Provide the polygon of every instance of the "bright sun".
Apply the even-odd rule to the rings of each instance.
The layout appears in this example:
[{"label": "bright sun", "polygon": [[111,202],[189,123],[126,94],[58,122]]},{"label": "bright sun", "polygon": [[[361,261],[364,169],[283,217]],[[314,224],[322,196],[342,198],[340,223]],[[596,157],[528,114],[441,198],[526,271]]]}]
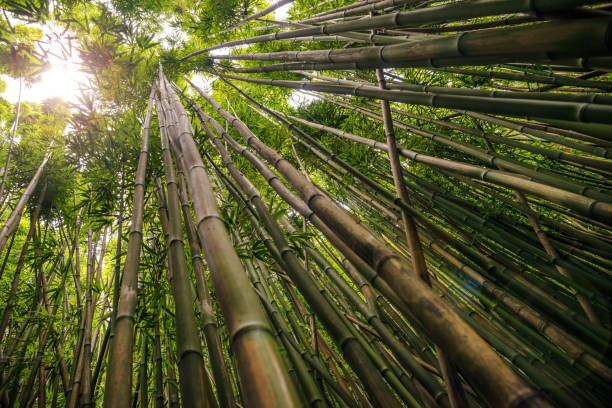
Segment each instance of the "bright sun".
[{"label": "bright sun", "polygon": [[[22,90],[22,101],[39,102],[50,97],[60,97],[66,101],[76,103],[77,97],[80,93],[79,88],[81,83],[87,83],[87,77],[80,69],[80,60],[75,50],[72,55],[65,58],[59,58],[62,54],[61,38],[56,33],[62,30],[52,25],[48,24],[40,27],[43,31],[43,47],[49,50],[48,60],[50,64],[50,68],[41,75],[41,80],[35,83],[30,87],[24,86]],[[19,80],[3,75],[2,79],[7,85],[5,92],[0,95],[9,101],[13,103],[17,101],[19,93]]]}]

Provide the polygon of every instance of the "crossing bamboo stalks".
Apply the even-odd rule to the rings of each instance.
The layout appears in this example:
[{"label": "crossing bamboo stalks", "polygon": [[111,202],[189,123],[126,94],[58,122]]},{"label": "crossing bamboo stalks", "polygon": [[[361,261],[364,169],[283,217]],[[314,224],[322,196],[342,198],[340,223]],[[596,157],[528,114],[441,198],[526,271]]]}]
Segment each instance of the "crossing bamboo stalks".
[{"label": "crossing bamboo stalks", "polygon": [[[527,176],[530,180],[606,202],[612,202],[612,195],[608,192],[601,189],[572,180],[554,173],[546,168],[533,166],[511,158],[500,155],[494,152],[487,152],[468,143],[454,140],[445,135],[435,131],[423,129],[414,125],[394,119],[394,124],[398,127],[406,130],[411,133],[436,141],[464,153],[482,160],[490,166]],[[548,150],[535,146],[529,146],[524,143],[515,141],[509,138],[484,133],[484,132],[461,127],[461,130],[498,142],[509,145],[523,148],[526,150],[542,154],[548,157],[555,158],[569,157],[573,155],[555,150]],[[346,104],[342,102],[325,98],[325,99],[344,107],[357,111],[377,120],[383,120],[379,114],[371,110]],[[325,126],[288,115],[291,120],[317,129],[326,130]],[[607,161],[597,160],[598,165],[605,167],[612,163]],[[595,159],[579,156],[586,161],[590,161]],[[392,109],[392,111],[404,114],[404,112]],[[406,114],[404,116],[415,117],[415,115]],[[445,122],[437,121],[443,124]]]},{"label": "crossing bamboo stalks", "polygon": [[[312,210],[354,249],[378,274],[370,280],[379,278],[388,283],[425,328],[433,340],[448,353],[450,359],[458,365],[464,374],[479,390],[490,404],[500,406],[508,406],[519,400],[533,406],[548,406],[547,402],[515,375],[483,340],[445,304],[438,301],[437,295],[412,271],[405,266],[404,261],[367,230],[355,222],[353,218],[317,190],[318,189],[285,159],[258,139],[243,122],[231,115],[219,106],[217,102],[204,93],[200,92],[203,98],[210,102],[216,111],[236,128],[247,144],[277,169],[299,194]],[[457,338],[465,339],[459,348],[455,342]]]},{"label": "crossing bamboo stalks", "polygon": [[171,143],[183,153],[189,191],[196,219],[198,233],[215,288],[230,334],[232,348],[235,354],[245,403],[255,406],[301,406],[300,401],[282,360],[271,329],[256,294],[252,291],[247,277],[221,221],[208,175],[203,165],[201,157],[193,140],[191,127],[178,98],[168,86],[160,74],[163,95],[177,111],[179,129]]},{"label": "crossing bamboo stalks", "polygon": [[[527,307],[523,306],[522,308],[518,309],[516,307],[519,303],[512,306],[512,302],[509,303],[506,301],[513,297],[507,295],[504,291],[498,288],[494,291],[488,293],[495,293],[499,296],[501,294],[500,300],[507,304],[520,315],[523,317],[528,316],[528,314],[523,314],[524,311],[530,309],[527,305]],[[436,251],[441,253],[445,257],[449,257],[457,263],[457,259],[452,257],[448,252],[442,251],[443,252],[438,251],[440,248],[440,246],[436,244],[433,244],[428,240],[430,247],[435,248]],[[485,282],[480,278],[483,283],[484,287],[488,287],[491,288],[496,286],[490,281]],[[551,323],[547,322],[544,326],[538,325],[533,327],[546,327]],[[470,267],[464,264],[462,264],[461,268],[468,268]],[[397,216],[393,216],[393,220],[398,220]],[[569,340],[574,344],[576,344],[576,340]],[[477,273],[473,269],[469,269],[473,273]],[[514,298],[513,302],[518,302],[518,300]],[[536,312],[532,317],[537,316]],[[562,331],[557,332],[562,334]],[[550,333],[545,334],[549,335]],[[556,377],[557,379],[560,377]],[[456,266],[459,267],[459,265]]]},{"label": "crossing bamboo stalks", "polygon": [[[204,127],[212,142],[223,158],[226,167],[251,202],[269,234],[271,235],[289,274],[316,313],[321,318],[327,329],[337,342],[349,362],[360,375],[369,394],[376,406],[400,406],[386,388],[380,377],[374,374],[377,370],[370,360],[364,356],[365,352],[361,345],[351,333],[346,324],[335,311],[326,299],[322,298],[316,284],[308,277],[310,276],[286,241],[278,225],[273,219],[254,186],[233,164],[228,153],[220,142],[208,127]],[[217,131],[223,129],[218,123],[212,122]]]},{"label": "crossing bamboo stalks", "polygon": [[[301,137],[300,141],[316,155],[329,164],[334,166],[338,170],[345,169],[344,172],[347,172],[360,180],[379,194],[383,194],[383,198],[390,203],[397,204],[410,211],[414,211],[414,209],[408,206],[403,202],[401,200],[396,202],[393,201],[393,197],[385,190],[381,188],[379,184],[371,181],[361,173],[337,158],[337,156],[333,155],[319,144],[315,142],[306,134],[300,131],[297,128],[289,126],[290,129]],[[538,294],[539,299],[550,298],[543,292],[531,287],[531,290],[535,290]],[[259,106],[277,117],[281,122],[285,120],[269,109],[264,107],[259,104]],[[549,312],[553,311],[556,312],[560,307],[557,302],[557,306],[552,307]],[[472,251],[471,247],[463,246],[461,250],[464,251]],[[322,151],[326,152],[325,154],[321,154],[318,150],[314,149],[311,145],[315,146]],[[251,102],[256,103],[254,100],[243,93]],[[362,269],[360,270],[365,271],[366,276],[368,276],[367,270]],[[523,285],[528,285],[527,281],[520,284]],[[421,214],[420,219],[424,220],[425,218]],[[428,228],[434,228],[431,223]],[[503,266],[500,270],[501,271],[505,270]],[[486,264],[491,265],[488,260]],[[348,187],[352,190],[352,185]],[[598,327],[593,327],[594,331]],[[574,322],[571,319],[569,323]],[[343,167],[338,166],[336,163],[337,163]],[[444,233],[441,237],[445,237]]]},{"label": "crossing bamboo stalks", "polygon": [[[532,194],[563,205],[589,217],[600,220],[608,224],[612,222],[612,204],[592,199],[554,187],[527,180],[499,170],[485,169],[469,164],[427,156],[404,148],[398,148],[399,153],[406,158],[458,174],[489,181],[498,184]],[[325,126],[325,130],[337,135],[380,150],[387,151],[387,145],[379,142]]]},{"label": "crossing bamboo stalks", "polygon": [[510,0],[499,0],[493,1],[479,0],[466,4],[452,3],[430,8],[393,13],[364,18],[359,20],[325,26],[298,29],[287,32],[282,32],[222,43],[187,55],[183,59],[221,48],[239,45],[286,39],[301,36],[328,34],[335,34],[344,32],[380,28],[389,28],[421,25],[442,22],[457,21],[470,18],[482,17],[491,15],[530,12],[540,13],[573,8],[584,5],[595,3],[597,1],[579,0],[566,0],[554,2],[543,0],[532,2],[528,4],[517,3]]},{"label": "crossing bamboo stalks", "polygon": [[138,272],[142,239],[142,229],[146,170],[149,141],[149,128],[152,115],[155,87],[152,87],[149,98],[147,111],[142,131],[141,149],[134,184],[134,194],[131,223],[127,253],[125,261],[118,308],[117,313],[115,335],[110,346],[109,355],[109,363],[104,398],[104,408],[129,406],[131,399],[133,349],[134,338],[133,329],[135,321],[134,317],[137,301]]},{"label": "crossing bamboo stalks", "polygon": [[[410,201],[403,176],[395,139],[395,135],[389,102],[382,99],[380,103],[386,139],[387,151],[391,166],[392,174],[397,196],[406,203],[410,205]],[[417,231],[416,223],[412,216],[406,211],[402,211],[402,216],[403,226],[409,246],[413,271],[415,271],[423,281],[431,285],[426,263]],[[448,359],[444,351],[437,348],[438,359],[443,376],[449,395],[451,407],[455,408],[466,407],[467,403],[458,379],[456,369]],[[377,68],[376,73],[378,84],[381,89],[385,89],[385,81],[383,71]]]},{"label": "crossing bamboo stalks", "polygon": [[348,94],[405,103],[457,110],[467,110],[486,113],[501,114],[509,116],[523,117],[527,116],[581,122],[612,123],[608,112],[612,112],[612,105],[579,104],[575,103],[513,99],[499,99],[483,97],[476,97],[442,94],[426,94],[414,92],[393,90],[381,90],[372,86],[364,85],[355,86],[334,84],[321,82],[277,80],[262,78],[256,78],[217,74],[221,77],[247,82],[295,89],[338,94]]},{"label": "crossing bamboo stalks", "polygon": [[280,0],[275,3],[267,7],[260,11],[250,15],[242,20],[237,24],[231,27],[220,32],[219,35],[225,34],[238,28],[246,24],[251,21],[262,17],[285,5],[293,2],[295,0]]},{"label": "crossing bamboo stalks", "polygon": [[[227,135],[219,125],[201,111],[197,105],[193,105],[199,115],[212,123],[218,131],[222,133],[226,141],[231,144],[233,148],[249,159],[262,173],[273,187],[287,200],[289,201],[294,208],[309,219],[323,231],[324,231],[327,237],[331,239],[334,244],[348,251],[351,255],[347,256],[364,263],[355,255],[335,236],[333,232],[323,224],[321,220],[316,217],[300,199],[296,197],[281,183],[275,175],[269,177],[268,173],[273,173],[255,157],[243,148]],[[278,249],[271,243],[269,239],[264,239],[265,244],[270,246],[270,251],[278,257],[279,263],[284,264],[280,256]],[[395,387],[399,386],[395,382]],[[237,150],[236,146],[240,146]]]},{"label": "crossing bamboo stalks", "polygon": [[[463,126],[414,114],[398,109],[392,109],[393,112],[403,116],[428,122],[452,129],[455,129],[465,133],[481,137],[485,137],[490,140],[532,152],[554,160],[560,160],[569,161],[573,163],[588,165],[595,167],[605,168],[611,166],[608,161],[565,152],[560,150],[545,148],[514,140],[507,137],[502,137],[476,129],[470,128]],[[420,129],[433,135],[437,133],[403,123],[406,128]],[[531,132],[524,126],[515,129],[525,133],[535,135]],[[607,156],[609,149],[599,149],[599,155]],[[480,115],[481,119],[488,117],[484,115]],[[548,135],[544,135],[548,140]],[[480,114],[474,113],[475,116]],[[542,131],[537,134],[541,135]]]},{"label": "crossing bamboo stalks", "polygon": [[[565,93],[521,92],[502,91],[482,89],[446,87],[413,84],[406,82],[392,82],[386,81],[388,89],[403,89],[418,92],[444,94],[454,94],[468,96],[479,96],[493,98],[528,99],[538,99],[554,101],[580,102],[591,103],[612,104],[612,99],[607,95],[603,95],[598,93],[578,94]],[[330,82],[357,86],[362,85],[372,85],[371,83],[352,79],[348,80],[319,74],[312,74],[305,71],[294,71],[302,75],[314,79],[318,79]],[[599,144],[606,141],[574,132],[570,132],[564,129],[557,129],[563,131],[564,136]],[[542,124],[530,124],[530,126],[547,126]],[[554,133],[551,128],[547,129],[539,129]],[[390,77],[400,78],[388,73],[385,73]]]},{"label": "crossing bamboo stalks", "polygon": [[[298,212],[304,217],[315,225],[346,257],[363,275],[372,278],[376,276],[376,272],[349,247],[346,242],[333,232],[300,198],[296,196],[286,187],[278,176],[269,167],[250,151],[230,137],[226,132],[221,132],[227,144],[248,160],[266,180],[270,186],[274,188],[277,193]],[[391,289],[384,281],[375,279],[372,284],[379,290],[385,294],[388,298],[393,300],[394,305],[400,308],[405,312],[403,304]],[[197,105],[193,105],[195,110],[204,120],[208,121],[208,117]]]},{"label": "crossing bamboo stalks", "polygon": [[[390,203],[397,204],[410,211],[414,211],[414,209],[408,206],[403,202],[401,200],[396,202],[393,201],[393,197],[385,190],[381,188],[379,184],[371,181],[361,173],[340,160],[311,138],[308,135],[296,128],[291,126],[288,122],[285,123],[289,125],[289,128],[303,139],[297,139],[303,143],[307,148],[311,149],[313,153],[329,164],[334,166],[337,170],[346,169],[344,171],[356,177],[379,194],[383,194],[383,198]],[[286,120],[276,114],[272,111],[259,104],[257,105],[266,110],[282,122]],[[537,294],[539,299],[549,298],[543,291],[536,290]],[[557,305],[547,310],[556,312],[562,306]],[[464,251],[472,251],[471,247],[463,246],[461,250]],[[371,276],[366,269],[361,268],[360,270],[367,276]],[[314,149],[311,145],[315,146],[322,151],[326,152],[325,154],[321,154],[318,150]],[[246,97],[252,102],[256,104],[256,102],[246,94],[242,93]],[[433,228],[433,224],[429,224],[428,228]],[[528,285],[527,281],[520,284],[523,285]],[[338,248],[342,248],[342,246],[338,246],[335,242],[334,243]],[[421,214],[420,219],[425,220],[425,219]],[[443,234],[441,235],[447,239],[449,238]],[[504,267],[501,267],[500,271],[504,271]],[[486,261],[487,265],[492,265],[487,261]],[[508,281],[506,276],[503,280]],[[532,286],[530,290],[535,290]],[[569,323],[574,322],[571,319]],[[337,163],[343,167],[338,166]],[[274,186],[277,184],[270,184]],[[240,92],[241,91],[234,87],[236,89]],[[355,262],[352,258],[351,261]],[[596,326],[592,329],[595,330]],[[348,187],[352,189],[352,186]],[[488,269],[491,266],[487,266]],[[561,315],[565,317],[565,314]]]},{"label": "crossing bamboo stalks", "polygon": [[[312,63],[311,70],[332,70],[336,63],[340,66],[351,64],[352,69],[364,69],[405,66],[412,61],[427,61],[430,65],[440,67],[451,65],[480,65],[478,58],[494,57],[498,59],[509,58],[516,61],[540,58],[541,52],[550,55],[563,52],[571,55],[590,56],[604,55],[610,52],[605,35],[611,22],[607,19],[588,19],[583,21],[553,22],[541,23],[532,25],[471,31],[458,34],[400,44],[357,48],[304,51],[283,51],[279,52],[211,55],[210,59],[273,61],[294,61],[302,63]],[[522,80],[534,77],[542,81],[549,81],[550,77],[540,76],[524,77],[517,74],[508,74],[504,77],[518,77]],[[262,67],[267,72],[278,70],[285,71],[285,65]],[[608,84],[589,81],[595,87],[611,88]],[[551,40],[535,42],[530,41],[535,37],[543,37]],[[584,80],[566,80],[565,82],[579,83],[584,86]],[[554,33],[565,33],[560,37],[553,37]]]},{"label": "crossing bamboo stalks", "polygon": [[[479,275],[477,278],[478,273],[465,264],[457,264],[458,260],[449,255],[447,251],[441,254],[461,270],[467,273],[463,268],[469,268],[470,277],[481,284],[487,291],[496,297],[535,328],[545,328],[541,332],[553,342],[558,345],[569,354],[573,358],[579,358],[584,365],[595,372],[606,381],[610,381],[610,369],[597,360],[596,353],[591,350],[579,341],[566,333],[563,329],[552,323],[543,319],[536,311],[505,292],[490,281]],[[401,208],[390,200],[390,204],[397,209]],[[433,230],[431,224],[427,223],[423,225]],[[441,247],[436,245],[431,246],[437,250]],[[421,216],[420,220],[421,222],[425,219]]]},{"label": "crossing bamboo stalks", "polygon": [[[602,157],[606,157],[606,150],[596,146],[608,148],[612,145],[606,140],[565,129],[561,129],[539,123],[523,122],[512,120],[506,120],[514,130],[532,135],[555,142],[560,140],[555,135],[563,136],[595,144],[591,151]],[[420,92],[446,93],[477,96],[519,98],[530,96],[533,93],[519,92],[507,92],[491,91],[480,89],[452,88],[424,86],[393,82],[387,82],[387,87],[395,89],[405,89]],[[597,103],[609,104],[612,100],[596,99],[601,94],[587,94],[583,95],[555,93],[548,93],[546,99],[551,100]],[[475,129],[470,129],[443,121],[409,113],[404,110],[392,109],[392,111],[401,115],[441,125],[447,127],[451,126],[455,129],[480,136],[482,132],[474,133]],[[313,75],[303,71],[298,71],[299,74],[315,79],[319,79],[327,81],[358,86],[366,83],[320,75]],[[333,100],[333,103],[364,113],[370,117],[369,113],[362,108],[344,104],[340,101]],[[561,152],[540,153],[554,159],[563,158],[566,153]],[[579,162],[588,158],[576,159],[572,155],[567,158]],[[530,149],[539,149],[546,150],[532,145]],[[540,132],[530,132],[531,128]],[[575,147],[587,147],[582,144]],[[549,136],[541,132],[553,134]],[[534,99],[540,99],[539,95]],[[501,119],[493,117],[493,118],[501,121]],[[522,142],[521,147],[526,145]]]}]

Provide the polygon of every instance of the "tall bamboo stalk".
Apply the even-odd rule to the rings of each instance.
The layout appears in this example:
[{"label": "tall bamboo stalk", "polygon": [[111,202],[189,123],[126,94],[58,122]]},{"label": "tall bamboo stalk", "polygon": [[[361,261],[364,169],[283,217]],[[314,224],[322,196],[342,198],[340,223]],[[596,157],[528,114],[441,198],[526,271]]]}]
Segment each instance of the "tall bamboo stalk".
[{"label": "tall bamboo stalk", "polygon": [[157,108],[160,129],[162,154],[168,197],[167,202],[168,226],[167,251],[173,279],[172,286],[175,308],[177,335],[177,348],[179,372],[179,382],[183,404],[194,407],[217,407],[208,376],[205,369],[201,351],[200,339],[197,331],[191,293],[191,285],[186,263],[179,203],[178,188],[169,146],[168,135],[172,130],[168,128],[172,113],[167,111],[159,102]]},{"label": "tall bamboo stalk", "polygon": [[34,191],[41,177],[45,167],[52,154],[52,147],[53,143],[52,142],[40,165],[23,192],[21,196],[5,223],[0,230],[0,253],[2,252],[9,237],[15,230],[18,226],[22,215],[26,205]]},{"label": "tall bamboo stalk", "polygon": [[[382,115],[386,139],[387,149],[397,196],[406,203],[410,205],[410,200],[403,176],[395,139],[395,135],[389,102],[384,100],[380,100]],[[402,210],[402,221],[407,240],[409,244],[412,267],[422,280],[430,285],[430,280],[425,259],[417,231],[416,223],[413,217],[406,211]],[[467,403],[458,379],[456,369],[446,356],[444,351],[437,347],[438,360],[449,395],[451,407],[455,408],[466,407]],[[381,89],[385,89],[385,81],[383,71],[377,68],[376,73],[378,84]]]},{"label": "tall bamboo stalk", "polygon": [[148,155],[149,137],[149,128],[152,115],[155,87],[152,87],[149,98],[147,111],[142,131],[141,149],[134,184],[134,194],[130,232],[127,252],[121,284],[121,289],[117,314],[115,337],[111,342],[109,354],[109,365],[106,377],[106,383],[104,399],[104,408],[129,406],[131,399],[134,318],[137,300],[138,271],[142,241],[142,229],[145,185],[146,165]]},{"label": "tall bamboo stalk", "polygon": [[[201,327],[205,338],[210,362],[217,391],[220,406],[231,408],[235,403],[228,370],[226,364],[221,342],[218,332],[218,323],[212,305],[202,259],[202,251],[197,238],[197,234],[189,204],[184,178],[183,165],[180,163],[178,182],[180,202],[188,239],[200,308]],[[179,164],[183,159],[179,158]]]}]

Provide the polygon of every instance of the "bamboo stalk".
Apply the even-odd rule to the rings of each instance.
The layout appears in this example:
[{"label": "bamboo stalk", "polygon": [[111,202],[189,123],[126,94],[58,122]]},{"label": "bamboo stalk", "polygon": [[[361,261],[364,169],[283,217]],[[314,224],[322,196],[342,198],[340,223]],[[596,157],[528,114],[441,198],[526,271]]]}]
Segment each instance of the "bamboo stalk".
[{"label": "bamboo stalk", "polygon": [[[391,167],[396,194],[405,203],[410,204],[410,201],[401,169],[393,125],[393,121],[390,108],[388,101],[380,100],[388,155]],[[404,231],[409,245],[413,272],[414,270],[422,280],[431,286],[430,277],[427,271],[427,266],[417,231],[416,223],[413,217],[406,211],[402,210],[402,219]],[[438,360],[448,392],[451,408],[467,407],[467,402],[460,386],[457,374],[456,369],[448,359],[444,351],[437,347]],[[377,68],[376,73],[378,81],[378,85],[381,89],[385,89],[385,83],[383,71]]]},{"label": "bamboo stalk", "polygon": [[383,90],[367,85],[352,86],[348,85],[338,85],[320,82],[277,80],[261,78],[242,77],[220,74],[216,75],[228,79],[234,79],[246,82],[297,89],[338,94],[349,94],[353,95],[426,106],[456,110],[463,110],[523,117],[527,116],[581,122],[612,123],[608,111],[612,111],[612,107],[608,105],[582,104],[567,102],[556,102],[540,101],[524,99],[501,99],[441,94],[425,94],[413,92],[394,90]]},{"label": "bamboo stalk", "polygon": [[53,142],[49,146],[47,152],[37,170],[24,190],[21,196],[5,223],[0,230],[0,254],[3,250],[9,237],[15,230],[18,226],[22,215],[26,205],[33,193],[42,175],[42,173],[52,154],[52,150]]},{"label": "bamboo stalk", "polygon": [[229,408],[233,407],[235,402],[221,343],[218,333],[218,324],[213,310],[202,259],[202,251],[197,239],[197,233],[190,210],[185,183],[183,176],[183,169],[182,158],[178,158],[180,165],[178,182],[179,194],[190,250],[198,297],[200,301],[201,321],[201,328],[205,336],[208,354],[214,377],[220,406]]},{"label": "bamboo stalk", "polygon": [[109,361],[104,398],[104,408],[129,406],[131,399],[133,347],[133,337],[134,317],[137,301],[138,272],[141,248],[146,166],[148,154],[149,138],[149,128],[152,115],[155,87],[152,87],[149,98],[148,106],[142,131],[141,149],[136,173],[131,223],[127,253],[125,261],[118,308],[117,312],[115,336],[112,340],[109,353]]}]

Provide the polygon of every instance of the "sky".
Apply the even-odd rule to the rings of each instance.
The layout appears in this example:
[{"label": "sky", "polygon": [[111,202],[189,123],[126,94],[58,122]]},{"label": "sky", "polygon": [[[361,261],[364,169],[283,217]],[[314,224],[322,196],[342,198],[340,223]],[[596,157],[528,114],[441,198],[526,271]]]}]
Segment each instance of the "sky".
[{"label": "sky", "polygon": [[[65,100],[71,102],[76,102],[79,94],[79,83],[87,83],[87,77],[79,68],[80,61],[75,51],[71,57],[64,59],[59,57],[62,53],[62,48],[60,44],[60,40],[56,38],[55,33],[60,33],[64,31],[53,24],[49,23],[38,27],[43,30],[43,40],[48,40],[49,44],[43,45],[53,54],[49,54],[50,69],[41,74],[41,80],[33,84],[29,87],[24,84],[22,92],[22,101],[38,102],[51,97],[61,97]],[[19,80],[2,74],[0,77],[6,84],[6,91],[0,95],[10,102],[15,103],[19,95]]]},{"label": "sky", "polygon": [[[51,97],[62,97],[65,101],[76,103],[79,93],[79,83],[87,83],[87,77],[79,68],[79,61],[78,56],[74,52],[72,59],[65,60],[51,55],[49,57],[50,69],[45,72],[41,75],[41,80],[30,87],[24,86],[22,92],[22,101],[39,102]],[[11,78],[5,75],[0,75],[0,77],[6,84],[6,91],[0,95],[12,103],[16,103],[19,95],[19,80]],[[288,17],[288,11],[292,4],[288,4],[275,11],[275,19],[284,20]],[[44,34],[52,34],[60,30],[52,24],[48,24],[40,27]],[[53,40],[50,45],[50,51],[57,55],[61,55],[61,47],[58,40]],[[203,85],[207,82],[200,79]],[[298,99],[295,99],[294,103],[298,103]]]}]

